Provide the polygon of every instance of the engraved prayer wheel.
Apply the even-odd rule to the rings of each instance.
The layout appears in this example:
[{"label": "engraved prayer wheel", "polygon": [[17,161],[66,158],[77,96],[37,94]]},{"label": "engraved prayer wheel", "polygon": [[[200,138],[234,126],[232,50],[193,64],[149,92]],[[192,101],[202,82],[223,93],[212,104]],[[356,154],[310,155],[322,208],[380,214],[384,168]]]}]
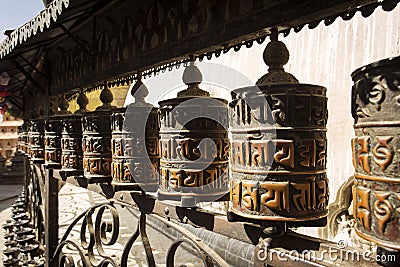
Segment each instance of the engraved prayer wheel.
[{"label": "engraved prayer wheel", "polygon": [[103,104],[95,109],[97,111],[83,113],[82,118],[82,128],[83,134],[82,138],[83,160],[83,173],[89,184],[90,183],[109,183],[112,181],[111,170],[112,155],[111,146],[111,140],[112,136],[111,127],[111,119],[112,109],[116,108],[110,104],[113,100],[113,96],[111,91],[105,82],[104,88],[100,94],[100,99]]},{"label": "engraved prayer wheel", "polygon": [[177,98],[159,102],[160,108],[160,120],[161,124],[160,131],[160,183],[158,193],[159,199],[181,200],[182,206],[191,206],[200,201],[215,200],[229,191],[228,171],[229,149],[229,142],[227,129],[228,119],[227,101],[222,99],[210,97],[209,93],[198,88],[202,77],[197,67],[191,62],[184,72],[183,80],[189,89],[179,92]]},{"label": "engraved prayer wheel", "polygon": [[146,103],[144,99],[148,95],[148,90],[139,78],[132,89],[131,93],[135,98],[135,102],[124,108],[114,110],[111,118],[112,126],[112,184],[115,190],[134,190],[142,189],[148,191],[156,191],[158,187],[158,174],[160,157],[158,148],[159,138],[158,110],[150,104]]},{"label": "engraved prayer wheel", "polygon": [[64,116],[62,122],[61,145],[61,160],[62,170],[69,172],[77,172],[79,173],[83,171],[83,162],[82,139],[82,115],[70,115],[68,116]]},{"label": "engraved prayer wheel", "polygon": [[44,163],[44,128],[45,120],[43,119],[33,119],[31,120],[30,121],[30,125],[28,134],[29,152],[31,159],[34,163]]},{"label": "engraved prayer wheel", "polygon": [[45,135],[44,139],[45,151],[45,163],[48,167],[55,168],[61,168],[61,139],[62,121],[62,117],[58,116],[50,116],[45,122]]},{"label": "engraved prayer wheel", "polygon": [[22,142],[22,138],[23,126],[18,126],[17,131],[18,135],[17,144],[17,149],[21,151],[23,148]]},{"label": "engraved prayer wheel", "polygon": [[354,127],[356,136],[352,141],[352,154],[355,171],[355,177],[353,189],[353,205],[356,224],[355,230],[358,235],[381,246],[389,249],[400,250],[400,178],[399,174],[400,150],[400,64],[400,56],[376,62],[356,70],[351,75],[354,83],[353,87],[352,112],[355,122]]},{"label": "engraved prayer wheel", "polygon": [[285,45],[277,40],[277,31],[271,35],[271,40],[264,53],[264,60],[269,67],[269,72],[258,80],[256,86],[236,89],[232,92],[231,113],[231,160],[232,178],[230,186],[230,204],[229,213],[230,219],[236,220],[255,221],[267,226],[276,224],[281,225],[289,224],[307,226],[325,224],[324,219],[327,215],[328,195],[328,181],[326,175],[326,150],[327,144],[326,135],[327,107],[326,88],[319,86],[299,83],[296,78],[283,70],[283,65],[287,63],[289,54]]},{"label": "engraved prayer wheel", "polygon": [[29,141],[28,139],[29,125],[29,121],[25,121],[21,127],[21,131],[19,135],[20,137],[20,143],[19,150],[25,153],[26,154],[28,154],[28,145]]},{"label": "engraved prayer wheel", "polygon": [[111,146],[111,125],[110,112],[106,110],[98,110],[86,113],[82,117],[82,125],[83,135],[82,139],[83,159],[83,169],[85,178],[87,179],[89,183],[98,183],[103,182],[108,183],[112,181],[111,172],[111,163],[112,159]]}]

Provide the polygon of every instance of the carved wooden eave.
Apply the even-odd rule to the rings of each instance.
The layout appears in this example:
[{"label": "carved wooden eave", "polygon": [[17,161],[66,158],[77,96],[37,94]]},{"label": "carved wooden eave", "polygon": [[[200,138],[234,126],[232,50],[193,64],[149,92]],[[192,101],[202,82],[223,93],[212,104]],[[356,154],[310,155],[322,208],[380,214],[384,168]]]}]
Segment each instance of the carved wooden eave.
[{"label": "carved wooden eave", "polygon": [[12,33],[0,46],[0,71],[7,71],[11,77],[9,88],[13,94],[14,115],[28,117],[39,99],[47,95],[54,95],[67,92],[71,94],[80,88],[89,88],[104,82],[134,74],[138,70],[147,70],[187,58],[190,53],[200,56],[223,53],[232,48],[236,50],[243,44],[250,46],[253,41],[262,42],[269,33],[271,28],[277,28],[286,34],[292,29],[297,32],[306,25],[310,28],[315,28],[322,20],[327,26],[340,17],[345,20],[351,19],[358,10],[365,17],[371,15],[376,8],[380,6],[387,11],[393,10],[399,1],[389,0],[348,0],[306,0],[302,1],[292,0],[172,0],[139,1],[119,0],[55,0],[34,19]]}]

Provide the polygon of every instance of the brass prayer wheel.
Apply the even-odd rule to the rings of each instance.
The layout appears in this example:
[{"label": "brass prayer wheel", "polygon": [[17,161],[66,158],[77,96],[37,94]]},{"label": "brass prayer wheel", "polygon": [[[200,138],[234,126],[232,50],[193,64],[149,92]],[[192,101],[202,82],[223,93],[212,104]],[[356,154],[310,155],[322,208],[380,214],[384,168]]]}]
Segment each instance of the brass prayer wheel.
[{"label": "brass prayer wheel", "polygon": [[50,116],[45,122],[45,135],[44,139],[45,151],[45,163],[48,167],[55,168],[61,168],[61,139],[62,121],[62,117],[58,116]]},{"label": "brass prayer wheel", "polygon": [[17,131],[18,135],[17,144],[17,149],[21,151],[22,149],[23,151],[22,138],[23,126],[18,126]]},{"label": "brass prayer wheel", "polygon": [[317,221],[321,224],[326,224],[323,218],[327,216],[328,196],[328,180],[326,176],[326,150],[327,144],[326,135],[327,107],[326,88],[319,86],[299,83],[295,77],[284,71],[283,66],[289,60],[289,53],[285,45],[277,39],[277,31],[271,35],[271,40],[264,52],[264,60],[269,67],[269,72],[258,80],[256,86],[236,89],[232,92],[231,113],[231,160],[232,178],[230,186],[230,206],[229,211],[230,219],[257,221],[264,225],[279,223],[310,226]]},{"label": "brass prayer wheel", "polygon": [[358,69],[352,73],[353,84],[352,114],[355,121],[354,127],[356,136],[352,141],[352,154],[355,171],[355,177],[353,189],[353,205],[356,224],[355,230],[358,235],[383,247],[391,249],[400,250],[400,180],[399,172],[400,118],[400,57],[379,61]]},{"label": "brass prayer wheel", "polygon": [[97,110],[98,111],[88,112],[82,116],[82,125],[83,135],[82,139],[83,159],[83,164],[84,176],[88,181],[90,183],[98,183],[103,182],[108,183],[112,181],[111,172],[111,163],[112,159],[111,148],[111,125],[110,112],[106,110],[101,111]]},{"label": "brass prayer wheel", "polygon": [[69,172],[83,172],[83,162],[82,139],[82,115],[70,115],[68,116],[64,116],[62,122],[61,145],[61,160],[62,170]]},{"label": "brass prayer wheel", "polygon": [[19,149],[27,155],[28,153],[28,144],[29,146],[28,134],[30,126],[29,127],[30,122],[28,121],[24,121],[23,125],[19,127],[21,127],[21,131],[19,135],[20,137],[20,147]]},{"label": "brass prayer wheel", "polygon": [[158,146],[159,134],[158,111],[150,104],[146,103],[144,99],[148,95],[148,90],[139,78],[132,89],[131,93],[135,98],[135,102],[124,108],[114,110],[111,118],[112,130],[112,184],[115,190],[137,190],[156,191],[158,187],[159,153]]},{"label": "brass prayer wheel", "polygon": [[29,153],[31,160],[35,163],[44,163],[44,128],[45,120],[43,119],[31,119],[30,122],[29,133],[28,131]]},{"label": "brass prayer wheel", "polygon": [[183,80],[189,89],[179,92],[177,98],[159,102],[160,108],[160,120],[161,124],[160,131],[160,183],[158,193],[159,199],[181,200],[182,206],[191,206],[200,201],[215,200],[228,192],[229,180],[228,174],[229,144],[227,128],[228,116],[227,101],[222,99],[210,97],[209,93],[198,88],[202,78],[199,69],[191,62],[184,72]]},{"label": "brass prayer wheel", "polygon": [[92,112],[83,113],[82,118],[82,128],[83,134],[82,138],[83,160],[83,173],[89,184],[90,183],[111,183],[112,179],[111,172],[111,164],[112,160],[111,141],[112,136],[111,129],[111,119],[112,109],[116,108],[110,104],[113,100],[113,96],[111,91],[105,82],[104,88],[100,94],[100,99],[103,104],[95,109],[96,110]]}]

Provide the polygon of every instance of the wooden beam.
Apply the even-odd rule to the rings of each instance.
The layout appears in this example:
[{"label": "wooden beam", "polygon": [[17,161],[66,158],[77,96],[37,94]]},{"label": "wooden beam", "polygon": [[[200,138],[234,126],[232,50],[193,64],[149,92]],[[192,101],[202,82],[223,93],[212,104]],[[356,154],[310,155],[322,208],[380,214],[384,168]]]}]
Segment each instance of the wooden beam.
[{"label": "wooden beam", "polygon": [[44,87],[40,84],[29,74],[27,70],[26,70],[21,66],[19,62],[14,59],[10,59],[10,60],[19,71],[33,84],[40,89],[42,93],[45,93],[46,91]]}]

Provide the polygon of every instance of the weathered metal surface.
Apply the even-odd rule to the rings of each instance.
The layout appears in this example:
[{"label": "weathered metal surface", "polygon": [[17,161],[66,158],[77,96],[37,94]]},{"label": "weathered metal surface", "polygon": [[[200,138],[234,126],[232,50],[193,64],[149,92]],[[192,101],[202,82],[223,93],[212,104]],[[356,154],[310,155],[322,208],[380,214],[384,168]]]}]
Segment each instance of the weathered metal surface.
[{"label": "weathered metal surface", "polygon": [[58,116],[50,116],[45,122],[45,136],[44,140],[45,150],[45,164],[52,168],[61,168],[61,141],[62,121],[62,117]]},{"label": "weathered metal surface", "polygon": [[140,185],[143,189],[155,191],[158,185],[159,153],[158,145],[159,135],[159,127],[157,110],[150,105],[144,106],[135,106],[133,105],[126,108],[120,109],[114,111],[111,118],[112,128],[112,173],[113,179],[112,183],[115,190],[138,189]]},{"label": "weathered metal surface", "polygon": [[29,121],[25,121],[20,127],[19,130],[18,149],[26,154],[28,154],[28,149],[29,145],[28,134],[30,126],[30,122]]},{"label": "weathered metal surface", "polygon": [[389,248],[400,250],[400,193],[399,162],[400,141],[399,137],[400,127],[400,95],[399,91],[400,77],[400,58],[396,57],[373,63],[357,70],[351,75],[354,82],[353,91],[352,111],[355,122],[354,126],[356,137],[352,140],[353,162],[355,170],[355,179],[353,189],[353,198],[354,216],[356,220],[356,232],[363,238]]},{"label": "weathered metal surface", "polygon": [[62,151],[61,160],[62,169],[66,171],[70,171],[72,172],[76,171],[80,172],[83,171],[83,162],[82,139],[82,116],[78,115],[72,115],[68,116],[64,116],[62,122],[62,130],[61,147]]},{"label": "weathered metal surface", "polygon": [[33,119],[31,120],[30,121],[30,125],[28,134],[29,146],[28,144],[29,155],[31,156],[31,160],[36,163],[43,163],[44,161],[44,126],[45,122],[44,119]]},{"label": "weathered metal surface", "polygon": [[189,86],[186,90],[179,92],[177,98],[159,102],[161,127],[160,128],[160,182],[158,194],[159,198],[182,200],[182,205],[193,205],[198,201],[207,199],[214,200],[225,194],[228,190],[228,162],[229,158],[228,121],[227,100],[210,97],[208,92],[202,90],[198,87],[202,78],[200,71],[191,63],[183,72],[183,81]]},{"label": "weathered metal surface", "polygon": [[326,175],[326,136],[327,106],[326,89],[320,86],[301,84],[290,74],[283,71],[283,66],[288,60],[289,54],[284,44],[278,41],[276,35],[268,45],[264,53],[264,60],[270,66],[269,73],[260,78],[256,86],[237,89],[232,92],[231,113],[231,129],[232,134],[231,149],[232,177],[230,188],[230,211],[244,218],[267,221],[305,221],[321,219],[327,215],[328,194],[328,181]]},{"label": "weathered metal surface", "polygon": [[[234,116],[232,123],[232,154],[231,158],[232,168],[231,196],[232,212],[247,218],[265,220],[290,221],[312,220],[326,216],[328,199],[328,181],[325,173],[326,163],[326,105],[325,88],[317,86],[295,84],[291,85],[276,85],[255,87],[258,92],[251,92],[252,87],[234,90],[232,105]],[[245,102],[260,103],[260,105],[271,104],[271,114],[263,114],[264,106],[257,106],[252,111],[241,113],[236,112],[241,110]],[[272,119],[276,123],[272,124],[264,123]]]},{"label": "weathered metal surface", "polygon": [[[180,97],[160,102],[160,114],[161,118],[160,139],[160,187],[158,193],[160,198],[175,199],[180,199],[184,197],[192,198],[198,200],[207,199],[212,199],[216,196],[225,194],[228,190],[228,167],[229,143],[227,130],[221,124],[214,120],[207,118],[206,114],[212,114],[221,121],[227,122],[227,114],[228,112],[225,100],[213,98]],[[195,118],[187,123],[185,116],[190,118],[194,114]],[[211,147],[210,143],[215,143],[215,148]],[[201,141],[209,138],[211,142]],[[200,100],[196,105],[196,100]]]},{"label": "weathered metal surface", "polygon": [[110,111],[104,110],[102,111],[99,110],[87,113],[82,116],[82,124],[83,136],[82,140],[83,158],[83,169],[85,178],[87,179],[89,183],[94,182],[111,182],[112,178],[111,173],[111,163],[112,159],[111,146],[111,126]]}]

